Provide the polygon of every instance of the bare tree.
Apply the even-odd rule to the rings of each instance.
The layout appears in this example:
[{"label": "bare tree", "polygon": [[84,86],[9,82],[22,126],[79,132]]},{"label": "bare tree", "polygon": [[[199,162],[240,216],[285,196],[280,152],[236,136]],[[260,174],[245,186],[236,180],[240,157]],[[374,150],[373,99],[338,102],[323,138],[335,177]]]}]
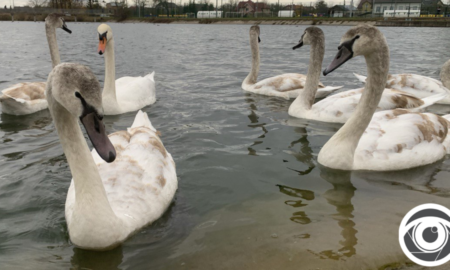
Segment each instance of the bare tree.
[{"label": "bare tree", "polygon": [[29,6],[34,8],[43,7],[47,5],[47,0],[29,0],[28,3]]}]

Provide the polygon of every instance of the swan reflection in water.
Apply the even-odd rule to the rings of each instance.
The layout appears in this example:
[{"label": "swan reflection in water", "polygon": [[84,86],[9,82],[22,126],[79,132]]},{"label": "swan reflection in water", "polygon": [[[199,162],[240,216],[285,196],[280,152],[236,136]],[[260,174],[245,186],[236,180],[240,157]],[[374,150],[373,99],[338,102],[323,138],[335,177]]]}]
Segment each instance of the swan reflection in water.
[{"label": "swan reflection in water", "polygon": [[249,93],[245,93],[245,97],[244,99],[248,104],[248,109],[250,110],[250,114],[247,116],[251,122],[247,126],[253,129],[261,129],[262,133],[248,148],[248,155],[258,156],[258,154],[254,147],[255,146],[263,143],[263,140],[268,132],[266,127],[267,123],[264,122],[260,123],[260,117],[265,113],[263,112],[258,113],[257,103],[263,103],[265,109],[269,108],[268,109],[272,112],[284,112],[288,106],[289,102],[280,98],[273,97],[261,96],[255,94]]},{"label": "swan reflection in water", "polygon": [[337,221],[337,223],[341,229],[341,235],[344,239],[338,242],[343,247],[336,251],[326,249],[319,254],[328,258],[337,260],[343,257],[350,257],[356,254],[356,250],[355,247],[358,242],[357,235],[356,237],[358,231],[355,228],[355,222],[353,221],[354,215],[353,216],[354,206],[352,203],[352,198],[354,197],[356,189],[351,181],[351,172],[340,171],[323,168],[320,167],[321,171],[320,174],[321,178],[333,185],[333,188],[326,191],[323,196],[329,204],[336,207],[336,213],[332,214],[332,218]]},{"label": "swan reflection in water", "polygon": [[71,261],[72,269],[101,269],[116,270],[123,269],[119,267],[122,262],[123,258],[123,254],[122,245],[116,248],[108,251],[97,251],[85,250],[77,248],[73,248],[73,256],[71,257]]}]

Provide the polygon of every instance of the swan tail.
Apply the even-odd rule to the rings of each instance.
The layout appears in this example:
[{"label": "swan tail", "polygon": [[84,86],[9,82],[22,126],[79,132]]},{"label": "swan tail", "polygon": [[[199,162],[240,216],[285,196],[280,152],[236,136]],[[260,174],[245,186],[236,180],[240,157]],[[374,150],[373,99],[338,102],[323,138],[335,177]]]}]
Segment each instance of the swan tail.
[{"label": "swan tail", "polygon": [[20,98],[16,98],[11,96],[4,93],[1,95],[0,96],[0,102],[3,102],[9,100],[13,100],[20,103],[24,103],[27,101],[25,100]]},{"label": "swan tail", "polygon": [[413,111],[422,111],[426,108],[445,98],[449,94],[445,93],[442,93],[438,94],[427,97],[421,99],[424,103],[424,104],[418,107],[411,109]]},{"label": "swan tail", "polygon": [[154,82],[155,82],[154,77],[155,73],[153,70],[153,72],[145,76],[145,78],[147,78]]},{"label": "swan tail", "polygon": [[360,82],[365,83],[366,83],[366,79],[367,77],[365,76],[354,73],[353,73],[354,75]]},{"label": "swan tail", "polygon": [[145,127],[149,128],[153,131],[156,132],[156,130],[152,125],[148,117],[147,113],[146,113],[141,110],[139,110],[131,127],[132,128],[141,127]]},{"label": "swan tail", "polygon": [[448,115],[443,115],[442,117],[449,121],[450,121],[450,114],[446,114]]}]

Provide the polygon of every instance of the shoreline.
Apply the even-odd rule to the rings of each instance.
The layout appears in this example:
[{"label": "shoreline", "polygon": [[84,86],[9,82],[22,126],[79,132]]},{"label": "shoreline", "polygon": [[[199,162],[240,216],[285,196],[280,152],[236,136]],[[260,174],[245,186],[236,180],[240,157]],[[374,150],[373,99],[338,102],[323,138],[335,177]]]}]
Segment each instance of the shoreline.
[{"label": "shoreline", "polygon": [[[450,18],[409,18],[409,21],[405,18],[392,18],[388,19],[380,18],[317,18],[262,18],[258,19],[252,18],[217,18],[212,19],[180,18],[141,18],[131,17],[121,21],[110,18],[105,18],[85,16],[68,16],[65,21],[72,22],[93,22],[97,23],[104,22],[131,23],[175,24],[193,24],[246,25],[313,25],[350,26],[354,26],[361,23],[365,23],[379,27],[450,27]],[[14,18],[14,22],[19,21],[44,21],[44,15],[15,14]],[[10,14],[0,14],[0,21],[12,21]]]}]

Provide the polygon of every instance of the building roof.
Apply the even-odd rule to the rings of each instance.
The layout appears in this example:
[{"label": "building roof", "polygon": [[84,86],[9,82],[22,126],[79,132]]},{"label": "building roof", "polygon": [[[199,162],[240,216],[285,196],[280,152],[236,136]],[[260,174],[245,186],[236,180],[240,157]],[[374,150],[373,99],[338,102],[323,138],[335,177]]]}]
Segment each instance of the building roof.
[{"label": "building roof", "polygon": [[247,5],[251,6],[254,11],[257,7],[257,11],[258,9],[260,11],[264,9],[270,9],[270,6],[263,2],[254,3],[253,1],[249,0],[247,1],[242,1],[238,3],[237,9],[245,8]]},{"label": "building roof", "polygon": [[412,3],[410,4],[414,3],[414,4],[418,3],[422,3],[422,0],[394,0],[396,1],[390,0],[376,0],[375,4],[386,3],[393,4],[391,3],[401,4],[405,4]]},{"label": "building roof", "polygon": [[436,6],[438,5],[443,6],[447,6],[442,2],[444,1],[438,0],[423,0],[422,3],[422,5],[427,6]]},{"label": "building roof", "polygon": [[361,0],[358,5],[357,7],[358,11],[360,9],[362,9],[362,5],[367,2],[371,4],[372,6],[373,4],[373,0]]},{"label": "building roof", "polygon": [[292,10],[290,9],[294,10],[298,9],[302,7],[302,5],[297,5],[293,4],[295,5],[290,5],[284,6],[283,5],[282,10]]},{"label": "building roof", "polygon": [[[352,10],[355,11],[358,9],[356,7],[349,5],[336,5],[329,9],[335,10],[348,11]],[[378,1],[379,3],[379,0]]]}]

